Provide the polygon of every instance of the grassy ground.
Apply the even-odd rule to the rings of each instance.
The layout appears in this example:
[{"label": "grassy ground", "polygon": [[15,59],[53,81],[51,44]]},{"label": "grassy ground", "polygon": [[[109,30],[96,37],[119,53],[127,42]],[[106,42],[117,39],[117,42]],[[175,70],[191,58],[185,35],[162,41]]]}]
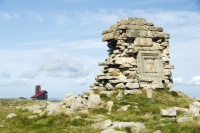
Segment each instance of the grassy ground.
[{"label": "grassy ground", "polygon": [[[114,104],[111,115],[110,113],[109,115],[105,109],[96,109],[90,110],[90,114],[75,114],[71,116],[67,116],[62,114],[55,116],[49,116],[45,115],[34,119],[27,119],[27,117],[33,114],[27,111],[17,110],[16,107],[19,106],[26,106],[28,105],[39,104],[34,101],[28,100],[0,100],[0,125],[4,125],[0,128],[0,132],[5,133],[52,133],[97,133],[101,130],[95,130],[90,128],[92,123],[96,123],[95,120],[103,120],[110,119],[113,121],[118,121],[129,122],[131,121],[136,122],[140,122],[144,123],[147,128],[146,133],[151,133],[157,130],[161,130],[164,133],[200,133],[200,126],[198,123],[200,119],[199,117],[194,118],[196,122],[184,123],[180,124],[175,122],[175,119],[171,118],[162,118],[160,115],[160,109],[165,108],[177,106],[180,107],[187,107],[193,100],[184,96],[180,96],[175,92],[169,92],[165,90],[160,90],[155,92],[154,90],[153,99],[148,99],[144,94],[123,96],[122,100],[117,100],[115,94],[111,97],[106,97],[105,95],[101,95],[101,98],[105,101],[114,101]],[[131,105],[127,112],[120,112],[116,110],[125,105]],[[19,116],[11,119],[5,119],[8,114],[15,113]],[[129,129],[121,129],[124,131],[129,132]],[[181,116],[182,111],[177,113]]]}]

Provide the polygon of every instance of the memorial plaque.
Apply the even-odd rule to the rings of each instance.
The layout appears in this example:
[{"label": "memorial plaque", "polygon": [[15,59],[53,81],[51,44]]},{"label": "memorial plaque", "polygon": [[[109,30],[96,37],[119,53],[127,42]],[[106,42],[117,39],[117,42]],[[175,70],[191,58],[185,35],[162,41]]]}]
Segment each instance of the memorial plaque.
[{"label": "memorial plaque", "polygon": [[164,80],[164,75],[163,71],[164,72],[162,60],[161,56],[161,52],[159,51],[139,51],[138,53],[137,60],[138,70],[139,80],[142,81],[152,81],[156,80],[159,81]]}]

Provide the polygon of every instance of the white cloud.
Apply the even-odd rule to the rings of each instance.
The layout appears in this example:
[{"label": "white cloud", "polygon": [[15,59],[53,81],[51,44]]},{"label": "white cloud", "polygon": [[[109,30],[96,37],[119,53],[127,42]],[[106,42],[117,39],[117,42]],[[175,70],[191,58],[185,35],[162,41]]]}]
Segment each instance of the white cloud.
[{"label": "white cloud", "polygon": [[[84,50],[99,49],[103,49],[107,48],[106,45],[106,43],[101,41],[101,37],[100,39],[88,39],[72,41],[67,41],[59,39],[45,40],[41,40],[29,42],[18,44],[19,45],[24,47],[25,46],[34,47],[32,46],[42,47],[40,48],[47,47],[48,45],[49,49],[48,47],[49,51],[51,46],[52,47],[55,47],[59,49],[63,49],[64,48],[68,50]],[[57,50],[52,48],[52,50],[56,51]],[[44,49],[48,50],[47,49],[47,48]]]},{"label": "white cloud", "polygon": [[58,41],[62,41],[59,39],[55,39],[51,40],[42,40],[30,42],[28,42],[20,45],[48,45],[54,43],[54,44],[60,42]]},{"label": "white cloud", "polygon": [[10,79],[11,77],[11,75],[9,71],[4,71],[0,73],[0,79]]},{"label": "white cloud", "polygon": [[198,75],[193,77],[189,80],[188,84],[191,85],[200,85],[200,76]]},{"label": "white cloud", "polygon": [[30,86],[30,80],[24,79],[16,79],[18,80],[6,81],[0,81],[0,87],[18,87],[16,89],[19,87],[26,87]]},{"label": "white cloud", "polygon": [[58,14],[49,14],[50,18],[51,19],[52,19],[56,22],[57,26],[65,26],[65,25],[70,23],[71,21],[72,23],[72,20],[68,15],[60,13],[56,13]]},{"label": "white cloud", "polygon": [[43,22],[44,18],[41,14],[34,12],[30,12],[26,14],[28,15],[28,16],[35,20],[39,22]]},{"label": "white cloud", "polygon": [[16,13],[12,12],[11,13],[5,12],[0,12],[0,20],[7,21],[5,20],[15,19],[19,19],[20,17],[20,15]]},{"label": "white cloud", "polygon": [[174,83],[177,84],[181,84],[185,83],[184,79],[181,77],[175,77],[177,78],[173,78]]},{"label": "white cloud", "polygon": [[40,68],[42,71],[49,72],[47,73],[51,76],[67,78],[71,78],[75,77],[84,76],[88,74],[87,70],[83,65],[80,60],[72,56],[65,54],[58,54],[56,55],[55,55],[51,58],[42,64]]},{"label": "white cloud", "polygon": [[88,81],[87,80],[86,78],[81,78],[77,80],[76,83],[76,84],[81,85],[86,85]]},{"label": "white cloud", "polygon": [[102,11],[94,12],[88,11],[80,12],[76,12],[75,15],[76,18],[81,25],[86,24],[92,24],[96,23],[97,24],[96,22],[101,22],[101,24],[113,23],[113,24],[119,19],[120,15],[119,14],[115,14],[120,12],[118,12],[118,11],[115,13],[113,13],[110,12],[106,10],[100,10]]},{"label": "white cloud", "polygon": [[27,71],[22,73],[19,77],[19,78],[26,79],[33,79],[39,74],[39,70],[30,70],[32,71]]},{"label": "white cloud", "polygon": [[173,78],[174,83],[177,84],[191,85],[200,85],[200,76],[199,75],[192,77],[189,81],[185,81],[182,77]]},{"label": "white cloud", "polygon": [[85,50],[98,49],[102,49],[106,47],[106,43],[102,42],[98,40],[81,40],[77,41],[65,42],[64,45],[62,43],[61,45],[65,46],[67,49],[76,50]]}]

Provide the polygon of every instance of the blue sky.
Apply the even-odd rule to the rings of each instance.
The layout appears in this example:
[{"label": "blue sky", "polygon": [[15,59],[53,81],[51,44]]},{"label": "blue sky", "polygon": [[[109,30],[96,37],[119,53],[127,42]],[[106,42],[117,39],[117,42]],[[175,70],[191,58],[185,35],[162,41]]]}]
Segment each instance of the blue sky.
[{"label": "blue sky", "polygon": [[176,67],[173,71],[173,76],[175,84],[174,89],[180,90],[193,97],[200,97],[200,44],[200,2],[197,0],[148,0],[144,1],[138,0],[128,0],[124,1],[120,0],[111,1],[105,0],[19,0],[1,0],[0,3],[0,90],[0,98],[16,98],[21,96],[29,98],[34,94],[34,86],[38,84],[42,85],[42,89],[46,89],[49,93],[49,97],[58,98],[63,98],[66,93],[70,93],[75,94],[84,92],[89,90],[89,86],[94,80],[97,74],[101,72],[101,67],[98,66],[98,62],[104,61],[108,57],[107,50],[107,43],[101,41],[102,37],[101,34],[103,30],[108,29],[110,25],[114,24],[119,20],[126,17],[135,17],[144,18],[149,22],[153,22],[156,26],[160,26],[164,28],[164,32],[170,33],[171,37],[170,42],[171,63]]}]

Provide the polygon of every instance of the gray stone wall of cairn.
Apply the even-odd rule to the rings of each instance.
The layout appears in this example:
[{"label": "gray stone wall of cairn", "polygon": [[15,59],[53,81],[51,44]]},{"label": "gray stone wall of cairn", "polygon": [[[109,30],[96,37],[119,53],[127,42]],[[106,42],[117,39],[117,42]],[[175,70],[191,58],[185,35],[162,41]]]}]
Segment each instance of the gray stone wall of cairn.
[{"label": "gray stone wall of cairn", "polygon": [[174,66],[170,64],[169,47],[169,40],[170,36],[168,33],[164,33],[162,27],[157,27],[151,22],[146,22],[146,19],[140,18],[125,18],[120,20],[115,24],[108,29],[102,32],[102,38],[103,42],[107,42],[109,56],[104,62],[100,62],[98,66],[103,66],[102,73],[98,74],[95,80],[97,81],[90,85],[91,90],[111,91],[115,88],[116,89],[123,89],[127,92],[124,93],[137,93],[144,89],[161,89],[166,87],[170,89],[173,87],[172,73],[170,69],[174,69]]}]

